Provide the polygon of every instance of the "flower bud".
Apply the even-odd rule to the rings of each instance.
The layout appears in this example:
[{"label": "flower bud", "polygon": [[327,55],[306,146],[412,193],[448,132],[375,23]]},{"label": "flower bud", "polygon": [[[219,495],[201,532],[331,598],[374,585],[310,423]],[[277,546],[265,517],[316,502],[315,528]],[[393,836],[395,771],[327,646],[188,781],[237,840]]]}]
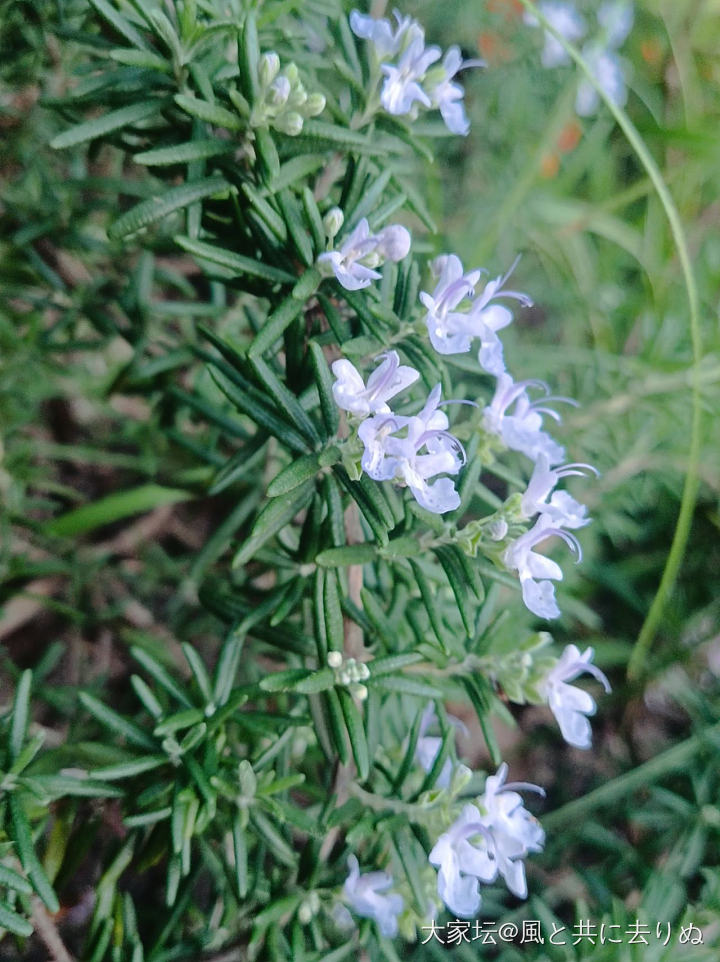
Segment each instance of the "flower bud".
[{"label": "flower bud", "polygon": [[328,210],[323,219],[323,225],[329,241],[332,241],[342,227],[344,222],[344,215],[342,211],[339,207],[333,207]]},{"label": "flower bud", "polygon": [[343,662],[343,657],[341,652],[334,650],[328,653],[327,658],[327,662],[328,666],[332,669],[340,668]]},{"label": "flower bud", "polygon": [[325,108],[326,102],[325,96],[322,93],[316,92],[309,95],[304,106],[304,112],[306,117],[315,117],[322,113]]},{"label": "flower bud", "polygon": [[293,87],[297,84],[299,77],[297,66],[293,63],[286,66],[284,72]]},{"label": "flower bud", "polygon": [[352,686],[352,692],[358,701],[363,701],[367,699],[368,695],[368,690],[366,686],[361,684],[356,684]]},{"label": "flower bud", "polygon": [[309,98],[306,90],[302,83],[298,83],[293,89],[288,101],[289,106],[297,108],[303,106]]},{"label": "flower bud", "polygon": [[303,118],[297,112],[291,111],[281,115],[275,119],[274,124],[277,130],[289,136],[296,136],[301,133],[303,125]]},{"label": "flower bud", "polygon": [[508,531],[508,523],[503,519],[497,519],[488,526],[488,533],[491,539],[495,541],[500,541],[504,539]]},{"label": "flower bud", "polygon": [[276,52],[271,51],[263,54],[259,59],[258,70],[258,74],[260,82],[263,87],[268,87],[275,80],[280,69],[280,59]]},{"label": "flower bud", "polygon": [[377,249],[382,256],[393,261],[398,261],[406,257],[410,249],[411,240],[410,235],[406,228],[399,225],[393,225],[383,229],[377,236]]},{"label": "flower bud", "polygon": [[268,102],[274,106],[282,106],[287,102],[291,92],[291,84],[286,76],[281,75],[274,80],[270,86],[268,93]]}]

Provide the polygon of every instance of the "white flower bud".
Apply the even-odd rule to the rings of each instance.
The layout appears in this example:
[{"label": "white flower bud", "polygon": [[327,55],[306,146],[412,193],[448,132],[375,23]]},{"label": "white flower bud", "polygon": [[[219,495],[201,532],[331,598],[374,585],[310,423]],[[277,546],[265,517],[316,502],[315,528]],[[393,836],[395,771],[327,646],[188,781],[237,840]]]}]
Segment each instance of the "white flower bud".
[{"label": "white flower bud", "polygon": [[291,63],[286,67],[284,72],[293,87],[297,84],[299,77],[297,66],[293,63]]},{"label": "white flower bud", "polygon": [[329,240],[332,241],[342,227],[344,222],[344,215],[341,209],[337,207],[333,207],[328,210],[323,219],[323,223],[325,231]]},{"label": "white flower bud", "polygon": [[304,106],[304,112],[306,117],[312,117],[317,116],[322,113],[326,105],[326,98],[322,93],[316,92],[309,95]]},{"label": "white flower bud", "polygon": [[327,658],[327,662],[328,666],[332,669],[340,668],[343,662],[343,657],[341,652],[334,650],[328,653]]},{"label": "white flower bud", "polygon": [[368,695],[368,690],[366,686],[361,684],[357,684],[352,686],[352,691],[354,695],[358,701],[363,701],[367,699]]},{"label": "white flower bud", "polygon": [[411,241],[410,235],[406,228],[399,225],[393,225],[383,229],[377,236],[378,243],[377,248],[381,255],[388,259],[396,262],[403,259],[409,253]]},{"label": "white flower bud", "polygon": [[268,102],[274,106],[282,106],[287,102],[291,92],[291,84],[286,76],[278,76],[272,83],[268,92]]},{"label": "white flower bud", "polygon": [[306,90],[302,83],[298,83],[293,89],[288,102],[289,106],[297,108],[302,106],[308,101],[308,95]]},{"label": "white flower bud", "polygon": [[274,124],[277,130],[289,136],[296,136],[301,133],[303,125],[303,118],[297,112],[291,111],[281,115],[275,119]]},{"label": "white flower bud", "polygon": [[260,57],[258,67],[258,74],[260,82],[263,87],[268,87],[275,80],[280,69],[280,59],[276,52],[271,51],[265,53]]},{"label": "white flower bud", "polygon": [[491,539],[495,541],[500,541],[504,539],[508,531],[508,523],[503,519],[498,519],[490,524],[488,527],[488,533]]}]

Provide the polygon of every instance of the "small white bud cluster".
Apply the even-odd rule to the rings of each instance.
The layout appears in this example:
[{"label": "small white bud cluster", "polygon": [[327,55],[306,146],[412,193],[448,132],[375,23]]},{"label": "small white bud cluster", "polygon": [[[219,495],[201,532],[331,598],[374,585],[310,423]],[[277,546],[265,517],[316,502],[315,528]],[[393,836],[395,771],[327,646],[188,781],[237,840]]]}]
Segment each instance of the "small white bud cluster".
[{"label": "small white bud cluster", "polygon": [[319,115],[324,110],[326,101],[324,95],[318,92],[309,93],[300,79],[297,67],[294,63],[289,63],[281,73],[280,59],[274,51],[261,54],[258,66],[258,77],[260,84],[260,107],[255,109],[257,125],[268,123],[277,130],[289,136],[296,136],[301,133],[305,119]]},{"label": "small white bud cluster", "polygon": [[348,688],[351,694],[360,701],[364,701],[368,695],[367,687],[362,683],[370,677],[370,672],[366,664],[358,661],[354,658],[345,659],[341,652],[334,650],[328,653],[327,660],[328,667],[333,670],[336,684]]}]

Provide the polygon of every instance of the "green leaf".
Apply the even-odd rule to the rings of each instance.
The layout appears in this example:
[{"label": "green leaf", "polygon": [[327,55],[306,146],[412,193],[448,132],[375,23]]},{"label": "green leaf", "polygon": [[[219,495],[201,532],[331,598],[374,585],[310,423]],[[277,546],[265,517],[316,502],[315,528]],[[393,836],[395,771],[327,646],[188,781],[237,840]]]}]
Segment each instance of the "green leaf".
[{"label": "green leaf", "polygon": [[182,643],[183,652],[197,684],[201,694],[207,705],[213,702],[213,696],[211,682],[205,666],[196,650],[188,643]]},{"label": "green leaf", "polygon": [[317,564],[326,568],[345,567],[351,565],[361,565],[374,561],[377,556],[377,547],[370,543],[366,543],[327,549],[320,552],[315,559]]},{"label": "green leaf", "polygon": [[23,894],[31,894],[32,887],[24,876],[8,866],[0,864],[0,885]]},{"label": "green leaf", "polygon": [[277,200],[295,250],[297,254],[306,267],[310,267],[314,261],[314,252],[312,242],[307,227],[303,221],[300,209],[296,199],[289,189],[278,191]]},{"label": "green leaf", "polygon": [[182,235],[178,235],[174,239],[177,244],[192,255],[209,262],[218,264],[230,270],[237,275],[245,275],[259,277],[274,283],[286,283],[296,281],[294,276],[274,267],[252,259]]},{"label": "green leaf", "polygon": [[139,726],[119,714],[86,692],[79,692],[79,699],[83,706],[105,727],[130,743],[154,752],[157,747],[155,741]]},{"label": "green leaf", "polygon": [[359,482],[352,481],[344,468],[339,465],[335,465],[333,470],[337,479],[358,505],[377,540],[382,545],[388,544],[387,526],[382,516],[379,512],[377,499],[368,494],[367,488]]},{"label": "green leaf", "polygon": [[30,693],[32,682],[32,672],[29,668],[21,673],[13,705],[10,731],[8,744],[9,748],[10,761],[14,762],[18,757],[22,749],[26,734],[30,709]]},{"label": "green leaf", "polygon": [[3,902],[0,902],[0,929],[4,930],[20,937],[27,938],[34,932],[33,926],[28,920],[19,915]]},{"label": "green leaf", "polygon": [[162,103],[158,100],[144,101],[126,106],[74,126],[62,132],[51,141],[50,146],[55,149],[64,149],[100,137],[146,118],[159,111]]},{"label": "green leaf", "polygon": [[94,770],[89,775],[94,779],[101,779],[105,781],[111,781],[128,779],[168,764],[168,758],[163,755],[151,755],[131,761],[119,763]]},{"label": "green leaf", "polygon": [[148,45],[146,40],[131,22],[124,17],[108,0],[89,0],[92,5],[104,19],[114,27],[116,31],[134,46],[141,49],[147,49]]},{"label": "green leaf", "polygon": [[246,834],[242,824],[240,812],[233,821],[233,845],[236,879],[236,885],[238,897],[242,900],[247,896],[249,886],[248,869],[248,850]]},{"label": "green leaf", "polygon": [[252,106],[256,103],[258,95],[258,63],[259,45],[256,19],[253,11],[248,11],[245,16],[245,20],[238,40],[238,59],[240,86],[243,94]]},{"label": "green leaf", "polygon": [[110,52],[110,57],[116,62],[128,66],[140,69],[153,70],[168,74],[172,72],[172,65],[166,60],[148,50],[142,49],[143,50],[123,48],[118,48]]},{"label": "green leaf", "polygon": [[344,646],[344,633],[337,572],[331,569],[325,573],[324,584],[323,603],[327,643],[330,650],[342,651]]},{"label": "green leaf", "polygon": [[480,681],[470,677],[463,677],[462,682],[476,713],[493,764],[497,767],[502,763],[502,755],[490,718],[490,701],[484,685]]},{"label": "green leaf", "polygon": [[309,442],[316,446],[320,444],[321,439],[315,424],[297,399],[296,395],[284,385],[271,366],[264,361],[260,356],[250,357],[250,364],[256,375],[257,380],[265,393],[271,396],[278,410],[283,412]]},{"label": "green leaf", "polygon": [[68,537],[84,534],[103,526],[136,514],[148,512],[160,506],[190,500],[193,496],[189,491],[178,489],[168,488],[153,484],[149,484],[122,492],[115,493],[97,501],[72,510],[49,522],[45,526],[46,533],[53,536]]},{"label": "green leaf", "polygon": [[169,190],[161,196],[148,199],[133,207],[112,224],[108,230],[108,236],[112,239],[119,239],[150,225],[176,211],[186,207],[206,197],[226,191],[230,186],[224,178],[217,176],[206,179],[188,183]]},{"label": "green leaf", "polygon": [[296,867],[296,856],[291,846],[267,817],[255,808],[250,812],[250,819],[259,836],[263,839],[280,862],[292,868]]},{"label": "green leaf", "polygon": [[133,159],[137,163],[147,166],[163,166],[185,164],[227,154],[236,149],[236,145],[227,141],[204,139],[206,140],[196,140],[141,152],[135,155]]},{"label": "green leaf", "polygon": [[263,508],[255,522],[250,536],[236,554],[232,564],[234,568],[241,566],[251,559],[258,549],[274,536],[283,528],[290,523],[297,513],[307,507],[315,490],[313,481],[308,481],[289,495],[284,496],[273,499]]},{"label": "green leaf", "polygon": [[272,498],[287,494],[317,474],[320,469],[319,462],[319,455],[312,454],[300,457],[289,464],[273,478],[267,489],[267,495]]},{"label": "green leaf", "polygon": [[248,356],[252,358],[261,356],[265,351],[269,350],[282,335],[286,329],[304,309],[307,300],[316,289],[320,281],[320,275],[316,270],[311,268],[300,279],[291,293],[269,316],[254,339],[248,351]]},{"label": "green leaf", "polygon": [[265,691],[274,692],[286,692],[295,690],[295,686],[300,682],[310,677],[314,673],[309,669],[297,668],[274,672],[260,680],[260,688]]},{"label": "green leaf", "polygon": [[469,598],[469,588],[478,598],[479,586],[479,580],[475,572],[471,570],[466,557],[457,547],[448,545],[436,547],[433,551],[442,566],[454,595],[468,636],[474,637],[477,608]]},{"label": "green leaf", "polygon": [[447,652],[447,648],[445,640],[445,630],[438,613],[436,602],[436,598],[424,573],[420,565],[415,561],[410,558],[410,564],[424,604],[433,631],[443,651]]},{"label": "green leaf", "polygon": [[376,659],[368,663],[368,667],[372,678],[376,678],[399,671],[405,667],[424,661],[423,656],[420,652],[410,652]]},{"label": "green leaf", "polygon": [[119,789],[95,780],[92,774],[84,778],[60,775],[33,775],[33,783],[39,787],[50,796],[58,799],[64,796],[85,797],[121,797],[123,793]]},{"label": "green leaf", "polygon": [[346,218],[344,228],[345,233],[349,234],[351,230],[362,218],[367,217],[374,209],[378,201],[384,194],[392,174],[391,169],[386,169],[373,179],[372,185],[363,194],[354,210],[345,212]]},{"label": "green leaf", "polygon": [[374,157],[388,153],[387,142],[379,141],[377,137],[371,138],[345,127],[313,119],[307,119],[304,123],[301,138],[310,140],[322,142],[339,148],[344,151],[351,150],[357,152],[366,153]]},{"label": "green leaf", "polygon": [[354,760],[358,770],[358,777],[362,782],[368,778],[370,767],[370,762],[366,737],[361,714],[350,693],[341,688],[337,692],[339,698]]},{"label": "green leaf", "polygon": [[326,237],[323,221],[319,211],[317,203],[311,190],[305,185],[302,191],[302,200],[306,218],[312,237],[316,256],[325,251]]},{"label": "green leaf", "polygon": [[183,690],[158,661],[140,647],[134,646],[130,649],[133,657],[163,688],[183,705],[188,708],[193,707],[190,701]]},{"label": "green leaf", "polygon": [[10,794],[7,801],[10,811],[14,839],[20,860],[35,890],[51,913],[58,912],[60,906],[57,897],[35,852],[30,826],[17,794]]},{"label": "green leaf", "polygon": [[259,217],[273,235],[284,244],[287,238],[287,229],[284,220],[270,203],[256,191],[250,184],[245,183],[241,185],[241,190],[250,202]]},{"label": "green leaf", "polygon": [[[237,114],[217,104],[209,102],[188,94],[176,94],[174,99],[178,106],[188,114],[214,126],[223,128],[232,131],[241,131],[246,125],[245,121]],[[229,144],[231,150],[233,145]]]},{"label": "green leaf", "polygon": [[328,723],[327,728],[336,752],[340,760],[344,765],[348,762],[347,735],[338,691],[334,687],[320,695],[321,703],[324,709],[324,719]]},{"label": "green leaf", "polygon": [[311,695],[331,689],[335,684],[335,678],[334,673],[330,668],[325,668],[318,671],[312,672],[307,678],[299,680],[293,687],[293,690],[301,694]]},{"label": "green leaf", "polygon": [[332,392],[333,380],[331,372],[321,346],[315,341],[310,341],[309,350],[316,376],[316,384],[320,401],[320,405],[327,436],[331,437],[337,433],[339,426],[339,411]]},{"label": "green leaf", "polygon": [[439,699],[443,697],[442,691],[438,688],[423,682],[401,675],[383,675],[379,677],[370,677],[366,683],[387,691],[428,699]]},{"label": "green leaf", "polygon": [[278,177],[280,170],[280,162],[278,152],[272,135],[267,128],[261,127],[255,129],[255,143],[258,160],[261,168],[262,178],[266,183],[274,180]]}]

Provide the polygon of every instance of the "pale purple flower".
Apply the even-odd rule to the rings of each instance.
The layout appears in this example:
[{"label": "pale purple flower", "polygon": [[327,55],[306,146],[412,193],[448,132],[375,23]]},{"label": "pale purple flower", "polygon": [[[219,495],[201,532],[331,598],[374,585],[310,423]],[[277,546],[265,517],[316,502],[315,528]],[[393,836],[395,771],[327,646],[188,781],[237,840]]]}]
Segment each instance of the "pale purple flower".
[{"label": "pale purple flower", "polygon": [[412,23],[406,33],[407,40],[397,65],[383,63],[380,67],[386,78],[382,88],[380,98],[383,108],[393,115],[403,115],[411,113],[417,101],[427,107],[431,106],[430,98],[420,85],[428,69],[441,55],[440,48],[435,46],[425,47],[424,31],[418,24]]},{"label": "pale purple flower", "polygon": [[527,898],[527,888],[523,858],[530,852],[538,852],[542,850],[545,838],[544,832],[539,823],[525,808],[521,797],[513,788],[523,788],[545,794],[539,786],[523,783],[506,784],[508,765],[503,762],[495,775],[487,777],[484,794],[478,800],[478,805],[482,813],[481,821],[490,831],[492,843],[489,847],[489,852],[495,864],[495,874],[502,876],[511,892],[520,898]]},{"label": "pale purple flower", "polygon": [[387,873],[378,871],[360,875],[358,859],[351,854],[348,858],[349,874],[344,884],[343,891],[351,907],[358,916],[374,919],[383,937],[393,938],[397,933],[398,929],[397,916],[403,911],[404,903],[402,896],[396,893],[384,894],[393,884],[392,876]]},{"label": "pale purple flower", "polygon": [[586,476],[599,473],[591,465],[580,463],[571,463],[555,468],[550,467],[545,452],[540,452],[526,490],[522,497],[521,508],[524,517],[528,519],[539,513],[549,517],[555,526],[573,529],[582,527],[590,522],[586,507],[578,502],[567,492],[554,490],[559,480],[568,476]]},{"label": "pale purple flower", "polygon": [[396,54],[400,48],[405,34],[414,22],[411,17],[402,17],[395,11],[397,26],[394,32],[392,25],[387,19],[377,19],[354,10],[350,15],[349,21],[352,30],[355,35],[362,39],[370,40],[374,47],[378,60]]},{"label": "pale purple flower", "polygon": [[[488,854],[488,829],[482,824],[480,812],[476,805],[469,804],[464,806],[460,815],[447,831],[440,836],[429,854],[429,862],[438,869],[438,894],[447,907],[457,916],[466,918],[476,916],[481,904],[479,881],[491,882],[497,873]],[[472,844],[474,840],[479,841],[479,845]]]},{"label": "pale purple flower", "polygon": [[438,278],[438,282],[432,294],[421,292],[420,299],[427,309],[426,323],[429,336],[435,350],[443,354],[463,353],[470,349],[472,335],[466,331],[467,311],[459,313],[455,310],[465,299],[471,297],[482,272],[478,270],[464,273],[462,262],[456,255],[441,255],[435,259],[432,265],[433,272]]},{"label": "pale purple flower", "polygon": [[410,234],[402,225],[392,225],[375,234],[371,233],[367,219],[362,218],[338,251],[332,251],[321,254],[317,259],[320,265],[328,264],[340,284],[347,290],[358,290],[368,286],[382,275],[374,269],[383,259],[398,260],[407,255],[410,247]]},{"label": "pale purple flower", "polygon": [[422,411],[411,417],[379,414],[363,421],[358,430],[358,435],[365,448],[361,462],[363,470],[374,480],[396,480],[407,485],[420,505],[432,513],[444,513],[459,507],[460,499],[450,478],[439,478],[431,485],[428,480],[438,474],[456,474],[466,461],[461,443],[448,432],[448,421],[446,415],[438,409],[441,385],[437,385],[431,393]]},{"label": "pale purple flower", "polygon": [[[574,403],[571,399],[562,397],[549,397],[549,390],[543,382],[535,381],[514,382],[510,375],[503,373],[498,376],[496,390],[490,405],[484,409],[484,423],[486,430],[501,438],[507,448],[521,452],[535,462],[542,452],[552,466],[565,458],[565,450],[542,429],[542,415],[546,414],[559,422],[560,416],[546,405],[553,400]],[[530,387],[540,388],[546,392],[545,397],[535,401],[530,400],[528,393]]]},{"label": "pale purple flower", "polygon": [[[617,52],[600,45],[590,45],[583,49],[583,55],[595,79],[610,101],[618,106],[623,106],[627,99],[627,89],[623,67]],[[597,111],[600,101],[600,95],[589,79],[585,78],[579,83],[575,107],[577,113],[581,116],[590,116]]]},{"label": "pale purple flower", "polygon": [[413,383],[419,378],[419,373],[411,367],[400,364],[397,352],[390,351],[380,356],[383,361],[369,377],[366,387],[360,374],[351,362],[345,359],[336,360],[332,365],[332,371],[336,378],[332,388],[334,400],[339,407],[359,417],[365,417],[370,414],[389,413],[388,400]]},{"label": "pale purple flower", "polygon": [[579,543],[575,537],[561,528],[553,525],[552,520],[546,515],[540,515],[533,527],[510,544],[504,552],[503,561],[508,570],[517,572],[521,586],[523,600],[527,608],[539,617],[549,619],[559,617],[560,612],[555,599],[553,580],[562,580],[563,572],[559,565],[551,559],[534,552],[533,548],[550,537],[555,536],[560,537],[576,554],[579,561],[582,555]]},{"label": "pale purple flower", "polygon": [[501,289],[513,268],[507,274],[488,281],[481,293],[475,297],[475,288],[482,273],[480,270],[464,273],[461,261],[454,255],[443,255],[435,260],[432,267],[439,278],[433,293],[421,292],[420,298],[427,310],[425,321],[431,342],[439,354],[467,353],[476,337],[480,339],[478,359],[482,367],[491,374],[499,375],[505,371],[502,346],[496,332],[508,325],[513,320],[509,308],[492,302],[500,297],[516,299],[525,305],[533,303],[525,294]]},{"label": "pale purple flower", "polygon": [[[556,31],[568,41],[575,42],[582,38],[586,32],[586,24],[584,19],[575,7],[573,3],[562,0],[547,0],[538,4],[538,8]],[[541,58],[543,67],[550,68],[569,63],[570,58],[559,40],[546,30],[544,34],[544,46]],[[531,26],[538,26],[538,19],[526,12],[524,19]]]},{"label": "pale purple flower", "polygon": [[496,332],[510,324],[513,318],[511,311],[506,306],[491,303],[500,297],[518,300],[524,306],[530,306],[533,302],[526,294],[510,290],[503,290],[503,286],[515,266],[514,263],[507,273],[488,282],[483,290],[473,301],[469,315],[469,319],[474,336],[479,338],[481,343],[478,355],[478,360],[483,369],[497,377],[505,372],[502,344]]},{"label": "pale purple flower", "polygon": [[593,649],[588,647],[582,655],[576,646],[571,644],[566,647],[561,657],[548,674],[540,689],[555,717],[559,725],[564,738],[570,745],[587,750],[591,747],[592,733],[588,717],[596,712],[596,704],[591,695],[585,691],[567,684],[584,672],[589,673],[602,684],[606,692],[610,692],[610,686],[605,674],[592,663]]},{"label": "pale purple flower", "polygon": [[462,101],[464,94],[463,88],[452,80],[458,71],[467,67],[484,66],[484,62],[480,60],[463,60],[459,47],[453,45],[446,53],[441,68],[439,78],[429,89],[432,105],[439,109],[446,125],[451,132],[464,136],[468,134],[470,126]]},{"label": "pale purple flower", "polygon": [[541,851],[544,843],[544,832],[535,818],[525,809],[521,797],[512,789],[523,788],[545,793],[536,786],[522,783],[506,785],[507,765],[502,764],[495,776],[488,777],[483,795],[473,804],[465,805],[458,819],[438,839],[429,856],[429,861],[438,868],[438,893],[450,910],[460,917],[471,917],[477,914],[481,903],[479,883],[492,883],[501,875],[512,892],[522,899],[528,895],[523,859],[528,853]]},{"label": "pale purple flower", "polygon": [[633,4],[627,0],[607,0],[597,9],[597,16],[598,22],[604,31],[607,44],[611,47],[617,49],[624,43],[632,28],[634,17],[634,11]]}]

